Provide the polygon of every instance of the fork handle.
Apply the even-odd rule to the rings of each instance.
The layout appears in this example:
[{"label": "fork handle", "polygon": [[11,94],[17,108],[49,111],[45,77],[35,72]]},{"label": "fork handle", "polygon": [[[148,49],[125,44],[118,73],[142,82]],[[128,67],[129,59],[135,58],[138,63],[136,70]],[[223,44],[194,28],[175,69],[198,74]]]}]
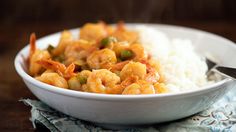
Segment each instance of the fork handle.
[{"label": "fork handle", "polygon": [[236,78],[236,68],[221,66],[217,66],[219,65],[215,66],[212,70],[218,71],[218,72],[224,76],[230,77],[231,78],[235,80]]}]

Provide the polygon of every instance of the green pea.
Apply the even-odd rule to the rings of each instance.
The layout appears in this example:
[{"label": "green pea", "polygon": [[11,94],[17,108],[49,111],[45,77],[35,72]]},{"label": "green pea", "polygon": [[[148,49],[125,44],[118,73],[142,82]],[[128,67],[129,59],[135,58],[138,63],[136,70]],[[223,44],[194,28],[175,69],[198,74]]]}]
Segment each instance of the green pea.
[{"label": "green pea", "polygon": [[65,55],[64,54],[60,54],[62,55],[56,56],[54,57],[53,60],[63,63],[65,59]]},{"label": "green pea", "polygon": [[79,80],[80,84],[86,84],[87,82],[87,78],[85,77],[79,76],[78,74],[77,79]]},{"label": "green pea", "polygon": [[76,77],[73,77],[69,79],[68,82],[69,88],[75,90],[80,90],[81,89],[81,85],[77,79]]},{"label": "green pea", "polygon": [[132,57],[133,57],[133,52],[129,50],[122,50],[120,56],[121,60],[126,60]]},{"label": "green pea", "polygon": [[113,42],[117,42],[117,39],[113,37],[107,37],[101,40],[101,46],[104,47],[108,46],[109,44]]},{"label": "green pea", "polygon": [[115,71],[114,73],[118,76],[120,76],[120,71]]},{"label": "green pea", "polygon": [[53,50],[56,48],[54,46],[50,45],[47,47],[47,50],[50,54],[52,51]]}]

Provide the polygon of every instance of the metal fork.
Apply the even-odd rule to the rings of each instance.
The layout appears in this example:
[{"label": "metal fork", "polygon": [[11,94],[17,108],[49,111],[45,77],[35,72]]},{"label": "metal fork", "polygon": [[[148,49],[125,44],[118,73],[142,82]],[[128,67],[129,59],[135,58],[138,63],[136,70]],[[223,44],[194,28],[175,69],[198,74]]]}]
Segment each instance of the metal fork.
[{"label": "metal fork", "polygon": [[216,63],[208,58],[206,56],[206,62],[208,66],[208,70],[207,75],[209,75],[211,71],[212,72],[216,72],[223,76],[228,77],[229,77],[235,80],[236,78],[236,68],[230,67],[221,66]]}]

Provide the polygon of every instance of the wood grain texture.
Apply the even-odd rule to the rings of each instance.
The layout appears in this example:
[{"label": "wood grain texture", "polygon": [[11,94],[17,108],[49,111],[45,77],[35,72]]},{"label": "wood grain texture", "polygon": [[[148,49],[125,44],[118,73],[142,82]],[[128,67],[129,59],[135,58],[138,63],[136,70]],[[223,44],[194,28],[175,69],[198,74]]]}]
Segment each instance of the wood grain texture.
[{"label": "wood grain texture", "polygon": [[[164,23],[191,27],[200,29],[221,35],[235,42],[236,42],[236,7],[235,9],[236,1],[232,0],[180,0],[121,0],[117,1],[109,0],[101,0],[97,1],[93,0],[76,0],[72,1],[56,0],[39,0],[41,1],[26,0],[18,1],[10,0],[8,1],[1,1],[0,8],[0,90],[0,130],[9,132],[14,131],[26,132],[35,131],[33,128],[31,122],[29,121],[30,115],[30,108],[18,101],[21,98],[35,98],[32,94],[26,87],[20,77],[16,74],[13,63],[16,53],[24,46],[28,43],[29,35],[32,32],[36,32],[37,36],[40,37],[65,29],[75,28],[87,22],[94,22],[98,20],[105,20],[106,22],[113,23],[119,20],[123,20],[127,22]],[[44,131],[47,129],[42,128],[35,130],[38,131]]]}]

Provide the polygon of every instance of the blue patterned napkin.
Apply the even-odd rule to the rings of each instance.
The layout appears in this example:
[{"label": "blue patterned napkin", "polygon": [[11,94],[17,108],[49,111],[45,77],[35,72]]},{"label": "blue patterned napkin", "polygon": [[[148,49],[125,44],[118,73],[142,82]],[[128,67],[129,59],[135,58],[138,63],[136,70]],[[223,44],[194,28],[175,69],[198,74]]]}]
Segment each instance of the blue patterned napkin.
[{"label": "blue patterned napkin", "polygon": [[[195,132],[203,131],[224,132],[236,132],[236,89],[232,89],[227,95],[225,95],[222,99],[217,102],[210,108],[193,116],[187,118],[172,122],[162,124],[158,124],[150,126],[145,126],[137,128],[131,128],[118,131],[121,132],[157,132],[161,131],[166,132],[173,132],[171,131],[180,132],[184,132],[188,131]],[[110,132],[113,130],[108,130],[94,125],[94,124],[71,117],[55,110],[51,108],[42,102],[34,100],[26,99],[21,99],[25,104],[32,107],[31,112],[31,116],[30,120],[32,121],[34,128],[36,128],[37,124],[42,124],[50,130],[54,132],[76,132],[80,131],[91,132]]]}]

